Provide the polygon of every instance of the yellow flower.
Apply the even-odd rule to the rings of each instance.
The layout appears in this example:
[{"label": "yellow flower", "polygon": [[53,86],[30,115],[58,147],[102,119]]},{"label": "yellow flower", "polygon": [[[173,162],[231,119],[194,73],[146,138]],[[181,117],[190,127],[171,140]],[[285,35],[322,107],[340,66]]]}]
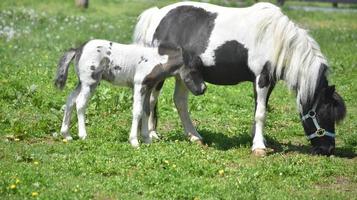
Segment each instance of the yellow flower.
[{"label": "yellow flower", "polygon": [[10,189],[16,189],[16,185],[15,184],[11,184],[13,185],[10,185]]},{"label": "yellow flower", "polygon": [[222,176],[224,175],[224,170],[222,169],[218,171],[219,175]]},{"label": "yellow flower", "polygon": [[61,140],[65,143],[67,143],[69,141],[66,139]]},{"label": "yellow flower", "polygon": [[31,193],[32,197],[36,197],[40,194],[37,192],[33,192]]},{"label": "yellow flower", "polygon": [[164,163],[169,164],[169,161],[168,160],[164,160]]},{"label": "yellow flower", "polygon": [[174,168],[176,168],[176,165],[174,164],[171,166]]},{"label": "yellow flower", "polygon": [[37,165],[40,163],[38,161],[33,161],[35,162],[32,164]]},{"label": "yellow flower", "polygon": [[17,178],[15,183],[17,184],[20,183],[20,180],[18,179]]},{"label": "yellow flower", "polygon": [[14,141],[20,141],[20,139],[19,138],[15,138]]}]

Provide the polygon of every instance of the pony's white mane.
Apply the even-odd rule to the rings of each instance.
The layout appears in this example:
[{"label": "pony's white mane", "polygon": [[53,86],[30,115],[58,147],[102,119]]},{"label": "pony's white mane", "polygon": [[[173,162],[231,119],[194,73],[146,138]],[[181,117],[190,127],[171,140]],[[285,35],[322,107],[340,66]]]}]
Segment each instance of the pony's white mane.
[{"label": "pony's white mane", "polygon": [[327,67],[327,62],[315,40],[308,35],[307,31],[299,27],[291,21],[281,12],[279,8],[270,4],[263,4],[266,6],[261,10],[266,13],[261,13],[265,18],[260,21],[257,26],[258,31],[255,42],[256,48],[259,48],[263,40],[273,40],[273,50],[270,58],[273,68],[271,71],[272,75],[278,79],[282,78],[286,83],[290,89],[297,91],[297,97],[298,105],[303,104],[313,99],[317,85],[318,77],[320,72],[321,64],[325,64]]}]

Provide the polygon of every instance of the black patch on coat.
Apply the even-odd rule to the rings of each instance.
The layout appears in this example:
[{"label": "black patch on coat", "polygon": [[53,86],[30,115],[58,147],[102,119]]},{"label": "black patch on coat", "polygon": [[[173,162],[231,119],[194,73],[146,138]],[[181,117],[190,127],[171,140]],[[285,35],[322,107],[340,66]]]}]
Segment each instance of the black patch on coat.
[{"label": "black patch on coat", "polygon": [[92,72],[91,77],[95,80],[100,81],[101,77],[102,79],[103,72],[107,71],[106,68],[107,70],[109,66],[108,66],[110,61],[109,58],[105,57],[100,61],[100,62],[98,67]]},{"label": "black patch on coat", "polygon": [[139,64],[141,64],[143,62],[147,62],[148,60],[148,59],[142,56],[141,57],[138,63]]},{"label": "black patch on coat", "polygon": [[111,42],[108,44],[111,46],[114,44]]},{"label": "black patch on coat", "polygon": [[263,67],[262,71],[259,78],[258,83],[259,87],[261,88],[269,86],[272,81],[271,75],[270,74],[271,64],[268,60]]},{"label": "black patch on coat", "polygon": [[99,49],[96,51],[100,53],[101,52]]},{"label": "black patch on coat", "polygon": [[208,44],[208,40],[214,27],[214,22],[218,14],[209,12],[201,8],[190,6],[180,6],[171,10],[170,10],[162,20],[156,29],[153,38],[153,43],[156,39],[160,42],[167,42],[172,43],[181,47],[185,50],[189,50],[193,52],[198,55],[204,52]]},{"label": "black patch on coat", "polygon": [[113,82],[115,79],[115,75],[113,71],[114,71],[112,67],[111,69],[107,70],[103,73],[103,79],[109,81],[109,82]]},{"label": "black patch on coat", "polygon": [[115,68],[114,69],[116,70],[120,70],[123,69],[119,66],[117,65],[113,67]]},{"label": "black patch on coat", "polygon": [[255,76],[248,66],[248,50],[242,44],[238,42],[233,40],[234,41],[229,41],[225,43],[219,47],[215,50],[215,65],[213,66],[202,67],[201,69],[202,75],[205,81],[215,84],[220,85],[234,85],[240,82],[245,81],[254,81]]},{"label": "black patch on coat", "polygon": [[91,70],[95,70],[95,66],[93,65],[91,65],[90,68]]},{"label": "black patch on coat", "polygon": [[110,53],[112,52],[108,51],[106,53],[108,56],[112,54]]}]

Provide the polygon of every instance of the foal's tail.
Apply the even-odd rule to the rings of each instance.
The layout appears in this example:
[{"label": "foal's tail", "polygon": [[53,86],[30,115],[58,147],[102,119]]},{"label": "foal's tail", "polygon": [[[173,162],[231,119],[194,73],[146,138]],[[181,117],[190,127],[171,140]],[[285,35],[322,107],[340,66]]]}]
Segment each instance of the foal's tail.
[{"label": "foal's tail", "polygon": [[59,61],[57,68],[57,72],[55,80],[55,86],[60,89],[62,90],[64,87],[66,83],[68,72],[69,65],[70,63],[74,58],[76,54],[76,49],[71,49],[64,53],[64,54]]}]

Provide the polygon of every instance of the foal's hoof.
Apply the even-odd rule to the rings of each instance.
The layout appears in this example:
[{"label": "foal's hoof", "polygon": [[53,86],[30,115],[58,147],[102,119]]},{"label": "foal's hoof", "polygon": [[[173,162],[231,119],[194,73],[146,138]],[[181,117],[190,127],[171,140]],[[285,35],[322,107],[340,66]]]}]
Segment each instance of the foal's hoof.
[{"label": "foal's hoof", "polygon": [[150,131],[149,135],[152,140],[159,140],[160,139],[159,136],[158,136],[156,131]]},{"label": "foal's hoof", "polygon": [[64,136],[64,139],[68,141],[72,141],[73,139],[69,134],[68,136]]},{"label": "foal's hoof", "polygon": [[258,149],[254,149],[252,152],[254,156],[259,157],[265,157],[267,154],[266,149],[260,148],[256,148]]},{"label": "foal's hoof", "polygon": [[138,140],[131,140],[129,141],[132,147],[134,148],[138,148],[139,147],[139,143]]}]

